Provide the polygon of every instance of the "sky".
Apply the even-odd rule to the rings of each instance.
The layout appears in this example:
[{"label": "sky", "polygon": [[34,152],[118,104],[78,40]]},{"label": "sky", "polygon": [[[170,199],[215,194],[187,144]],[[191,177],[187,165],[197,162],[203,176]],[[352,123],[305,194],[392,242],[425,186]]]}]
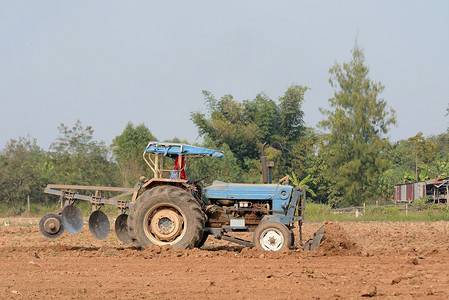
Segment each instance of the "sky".
[{"label": "sky", "polygon": [[329,84],[329,69],[332,65],[350,61],[352,49],[356,42],[364,51],[371,79],[384,85],[385,89],[381,96],[396,112],[397,122],[388,135],[392,141],[409,138],[421,131],[427,136],[445,132],[449,125],[449,116],[445,116],[449,101],[449,1],[439,1],[211,1],[0,1],[0,150],[11,139],[28,136],[37,139],[37,144],[46,149],[56,140],[60,123],[71,126],[78,120],[95,130],[94,138],[110,144],[115,137],[121,134],[128,122],[146,125],[160,141],[178,137],[193,143],[202,141],[190,117],[192,111],[205,111],[202,90],[208,90],[218,98],[229,93],[237,100],[252,99],[261,91],[275,101],[293,84],[309,86],[303,106],[306,125],[314,127],[325,117],[318,111],[320,107],[326,108],[334,92]]}]

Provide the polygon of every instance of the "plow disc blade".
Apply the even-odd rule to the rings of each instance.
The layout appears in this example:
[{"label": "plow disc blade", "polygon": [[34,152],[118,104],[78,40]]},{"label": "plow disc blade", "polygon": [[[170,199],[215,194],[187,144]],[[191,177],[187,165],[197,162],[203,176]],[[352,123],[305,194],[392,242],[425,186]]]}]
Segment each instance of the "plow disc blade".
[{"label": "plow disc blade", "polygon": [[303,250],[317,251],[322,240],[324,236],[325,232],[324,226],[322,226],[318,231],[314,233],[314,237],[308,240],[304,245]]},{"label": "plow disc blade", "polygon": [[97,239],[101,240],[105,239],[108,235],[110,230],[110,224],[109,220],[107,216],[103,211],[97,210],[92,213],[89,218],[89,229],[93,236]]},{"label": "plow disc blade", "polygon": [[83,217],[81,212],[78,208],[73,205],[67,205],[62,211],[62,222],[64,226],[65,229],[71,234],[75,234],[79,233],[82,229],[83,223]]},{"label": "plow disc blade", "polygon": [[126,244],[128,244],[132,241],[128,234],[128,227],[127,223],[128,215],[126,214],[122,214],[117,217],[115,224],[115,230],[116,234],[120,241]]}]

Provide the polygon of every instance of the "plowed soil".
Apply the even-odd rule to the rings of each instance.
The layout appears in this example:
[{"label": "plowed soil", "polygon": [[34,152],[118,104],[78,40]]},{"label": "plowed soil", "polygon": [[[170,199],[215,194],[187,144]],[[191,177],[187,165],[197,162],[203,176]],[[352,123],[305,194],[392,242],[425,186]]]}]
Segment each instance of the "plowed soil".
[{"label": "plowed soil", "polygon": [[[92,237],[86,224],[79,235],[71,235],[66,232],[57,239],[48,239],[40,233],[37,224],[39,220],[27,219],[2,219],[0,225],[0,299],[144,299],[148,298],[163,299],[237,299],[359,299],[367,297],[405,299],[415,298],[436,299],[449,299],[449,224],[445,222],[368,222],[364,223],[348,222],[325,224],[327,233],[318,252],[295,250],[276,253],[246,248],[210,237],[202,249],[174,250],[169,248],[151,247],[141,251],[120,242],[112,231],[105,240],[99,241]],[[306,223],[304,227],[304,240],[309,239],[322,223]],[[250,239],[245,233],[239,237]]]}]

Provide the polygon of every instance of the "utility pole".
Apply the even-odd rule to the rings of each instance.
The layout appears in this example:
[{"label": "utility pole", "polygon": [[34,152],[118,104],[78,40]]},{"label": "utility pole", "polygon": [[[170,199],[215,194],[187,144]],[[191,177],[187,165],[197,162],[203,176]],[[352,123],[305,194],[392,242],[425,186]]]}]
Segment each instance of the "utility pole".
[{"label": "utility pole", "polygon": [[415,175],[416,181],[419,181],[418,176],[418,155],[417,142],[416,140],[415,147]]}]

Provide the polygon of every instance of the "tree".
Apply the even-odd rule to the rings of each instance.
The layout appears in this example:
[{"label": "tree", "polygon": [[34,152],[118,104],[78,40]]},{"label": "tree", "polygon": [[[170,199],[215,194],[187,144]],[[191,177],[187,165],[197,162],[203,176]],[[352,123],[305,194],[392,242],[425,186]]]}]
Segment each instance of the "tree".
[{"label": "tree", "polygon": [[45,166],[47,158],[45,153],[36,143],[36,139],[24,138],[22,137],[17,140],[10,140],[0,155],[0,201],[8,204],[16,208],[20,207],[25,203],[28,196],[32,202],[37,202],[42,200],[42,192],[46,183],[46,179],[41,171]]},{"label": "tree", "polygon": [[191,114],[191,118],[199,130],[200,135],[210,137],[219,147],[223,144],[227,144],[243,166],[244,158],[257,158],[258,149],[261,133],[254,120],[259,108],[256,102],[260,102],[261,96],[255,99],[259,99],[253,102],[247,101],[243,103],[235,101],[231,95],[225,95],[219,101],[209,92],[203,91],[208,111],[208,116],[199,112],[195,112]]},{"label": "tree", "polygon": [[324,177],[324,171],[327,167],[327,159],[326,154],[323,150],[325,141],[325,135],[317,133],[313,128],[309,128],[306,135],[303,137],[304,143],[307,147],[303,152],[299,154],[295,151],[293,153],[294,158],[293,163],[294,166],[298,166],[298,172],[300,178],[306,177],[310,174],[310,180],[308,184],[315,193],[313,196],[312,201],[320,203],[328,203],[329,187],[329,182]]},{"label": "tree", "polygon": [[305,128],[303,119],[304,113],[301,108],[304,101],[304,95],[308,88],[303,86],[297,85],[291,85],[287,90],[281,98],[280,96],[280,114],[281,120],[280,125],[279,132],[281,136],[285,137],[287,144],[292,143],[296,143],[299,139],[304,133]]},{"label": "tree", "polygon": [[206,137],[202,146],[207,148],[220,150],[224,152],[224,157],[219,159],[212,157],[204,157],[189,159],[187,167],[187,177],[194,180],[204,179],[205,183],[210,184],[215,180],[218,180],[226,182],[238,182],[243,181],[243,171],[240,166],[237,159],[230,149],[228,145],[222,144],[219,148],[210,138]]},{"label": "tree", "polygon": [[425,168],[421,167],[422,165],[426,165],[433,161],[435,157],[437,145],[433,142],[425,139],[422,132],[420,132],[416,135],[408,139],[408,144],[412,147],[410,147],[412,151],[408,152],[413,154],[415,163],[415,178],[418,179],[418,171]]},{"label": "tree", "polygon": [[115,159],[120,170],[122,184],[125,186],[133,186],[138,180],[140,176],[147,175],[150,171],[143,160],[142,155],[146,146],[149,141],[155,141],[156,139],[148,128],[143,124],[136,126],[129,122],[122,133],[114,139],[111,146]]},{"label": "tree", "polygon": [[[191,113],[191,119],[198,128],[200,135],[209,138],[219,147],[226,144],[232,152],[243,172],[242,180],[254,182],[255,176],[260,182],[260,150],[263,143],[267,141],[270,146],[266,149],[268,159],[276,162],[274,177],[283,177],[292,171],[292,151],[298,143],[302,142],[300,138],[305,132],[303,117],[303,112],[301,108],[307,88],[299,85],[291,85],[280,99],[278,104],[262,93],[258,94],[253,100],[236,101],[231,95],[226,95],[219,99],[209,92],[203,91],[207,109],[207,113],[195,112]],[[300,147],[296,150],[302,152]]]},{"label": "tree", "polygon": [[369,70],[365,63],[364,51],[356,45],[352,51],[352,60],[342,65],[335,63],[329,72],[331,76],[329,81],[334,90],[334,97],[329,100],[330,109],[320,109],[327,118],[319,123],[323,128],[330,131],[325,135],[325,142],[320,151],[326,158],[326,165],[323,176],[329,183],[329,202],[334,205],[351,205],[360,204],[362,200],[378,197],[379,191],[377,179],[388,166],[388,160],[386,156],[386,151],[389,147],[389,142],[384,136],[388,131],[390,125],[395,124],[395,111],[387,109],[387,103],[379,97],[385,87],[380,83],[373,82],[368,76]]},{"label": "tree", "polygon": [[433,136],[428,137],[427,140],[429,140],[436,144],[436,152],[442,157],[449,153],[449,127],[446,131],[440,134]]},{"label": "tree", "polygon": [[78,120],[74,126],[70,128],[63,124],[58,127],[60,133],[56,140],[50,147],[50,160],[48,167],[52,183],[86,185],[116,185],[117,174],[115,166],[110,159],[110,154],[108,149],[103,142],[98,142],[93,140],[93,135],[94,131],[91,126],[83,126],[82,122]]}]

